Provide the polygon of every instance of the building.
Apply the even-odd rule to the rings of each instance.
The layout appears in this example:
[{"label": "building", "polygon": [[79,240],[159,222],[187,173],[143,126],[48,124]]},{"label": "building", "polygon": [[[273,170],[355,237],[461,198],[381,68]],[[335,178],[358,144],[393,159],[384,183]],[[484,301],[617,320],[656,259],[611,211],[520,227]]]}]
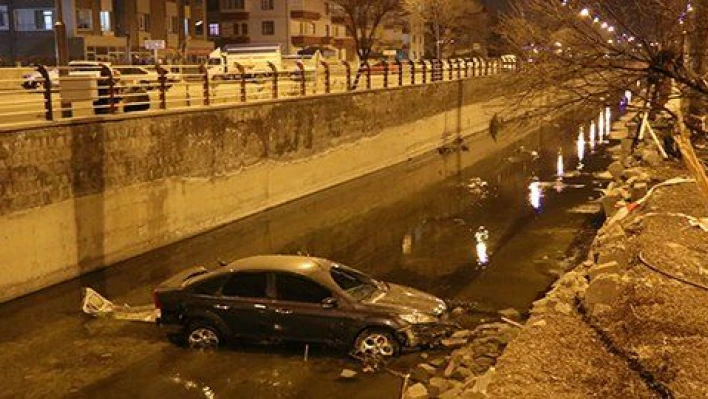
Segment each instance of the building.
[{"label": "building", "polygon": [[[165,40],[166,48],[157,55],[164,59],[177,59],[181,57],[191,60],[206,58],[213,48],[213,43],[208,41],[205,27],[206,13],[204,0],[61,0],[62,4],[70,51],[70,59],[104,60],[123,63],[136,58],[147,60],[154,54],[145,49],[145,40]],[[55,48],[53,27],[57,18],[54,0],[0,0],[0,56],[5,64],[55,63]]]},{"label": "building", "polygon": [[330,0],[211,0],[209,20],[209,37],[219,46],[234,44],[280,44],[284,54],[290,55],[317,50],[331,53],[341,59],[354,58],[354,41],[347,33],[344,19]]},{"label": "building", "polygon": [[421,20],[402,13],[390,16],[385,20],[374,49],[377,55],[387,58],[408,59],[417,60],[423,58],[425,53],[425,23]]}]

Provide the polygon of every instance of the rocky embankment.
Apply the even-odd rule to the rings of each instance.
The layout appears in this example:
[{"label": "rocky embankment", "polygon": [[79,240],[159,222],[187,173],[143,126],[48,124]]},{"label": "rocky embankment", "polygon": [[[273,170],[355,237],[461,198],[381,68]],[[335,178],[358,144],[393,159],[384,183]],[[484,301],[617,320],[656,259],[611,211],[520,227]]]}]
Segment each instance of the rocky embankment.
[{"label": "rocky embankment", "polygon": [[522,329],[505,323],[482,326],[473,331],[457,333],[468,340],[447,358],[430,360],[416,367],[406,398],[679,398],[708,398],[708,370],[705,366],[708,354],[708,209],[702,201],[697,187],[679,162],[663,160],[650,140],[642,143],[632,152],[625,119],[615,124],[614,138],[621,143],[610,149],[615,160],[604,177],[610,181],[601,202],[608,217],[593,243],[588,259],[561,277],[546,296],[535,303]]}]

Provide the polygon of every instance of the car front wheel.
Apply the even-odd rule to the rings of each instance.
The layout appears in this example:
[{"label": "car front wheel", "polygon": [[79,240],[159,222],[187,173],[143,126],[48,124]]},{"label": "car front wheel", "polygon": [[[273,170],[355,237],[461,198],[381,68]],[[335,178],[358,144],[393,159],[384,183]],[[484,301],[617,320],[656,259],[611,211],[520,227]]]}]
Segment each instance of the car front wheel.
[{"label": "car front wheel", "polygon": [[220,331],[209,323],[201,321],[197,321],[190,324],[187,329],[187,344],[191,349],[212,350],[217,349],[224,342]]},{"label": "car front wheel", "polygon": [[399,354],[400,348],[400,344],[391,332],[383,329],[366,329],[358,335],[354,345],[353,352],[355,356],[364,358],[373,357],[391,358]]}]

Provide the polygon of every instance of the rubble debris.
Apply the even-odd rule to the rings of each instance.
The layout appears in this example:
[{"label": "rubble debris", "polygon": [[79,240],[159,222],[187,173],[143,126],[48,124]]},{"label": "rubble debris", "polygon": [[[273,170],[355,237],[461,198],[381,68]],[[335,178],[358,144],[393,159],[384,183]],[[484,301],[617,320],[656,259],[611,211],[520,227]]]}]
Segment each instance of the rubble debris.
[{"label": "rubble debris", "polygon": [[417,383],[409,387],[406,391],[404,395],[404,399],[426,399],[430,398],[427,388],[421,383]]},{"label": "rubble debris", "polygon": [[356,371],[348,369],[343,369],[340,374],[340,378],[345,379],[351,379],[355,378],[358,374]]},{"label": "rubble debris", "polygon": [[159,310],[152,305],[136,306],[122,305],[116,305],[90,288],[86,287],[82,289],[83,293],[82,310],[84,313],[96,317],[107,317],[119,320],[134,321],[150,323],[155,323],[159,315]]}]

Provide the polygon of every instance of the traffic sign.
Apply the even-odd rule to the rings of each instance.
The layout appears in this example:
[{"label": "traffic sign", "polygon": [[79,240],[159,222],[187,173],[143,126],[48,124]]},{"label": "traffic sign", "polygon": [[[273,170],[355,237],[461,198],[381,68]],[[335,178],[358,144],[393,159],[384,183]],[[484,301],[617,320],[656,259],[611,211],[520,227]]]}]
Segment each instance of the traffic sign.
[{"label": "traffic sign", "polygon": [[145,40],[144,43],[144,47],[148,50],[160,50],[165,49],[166,45],[166,44],[165,40]]}]

